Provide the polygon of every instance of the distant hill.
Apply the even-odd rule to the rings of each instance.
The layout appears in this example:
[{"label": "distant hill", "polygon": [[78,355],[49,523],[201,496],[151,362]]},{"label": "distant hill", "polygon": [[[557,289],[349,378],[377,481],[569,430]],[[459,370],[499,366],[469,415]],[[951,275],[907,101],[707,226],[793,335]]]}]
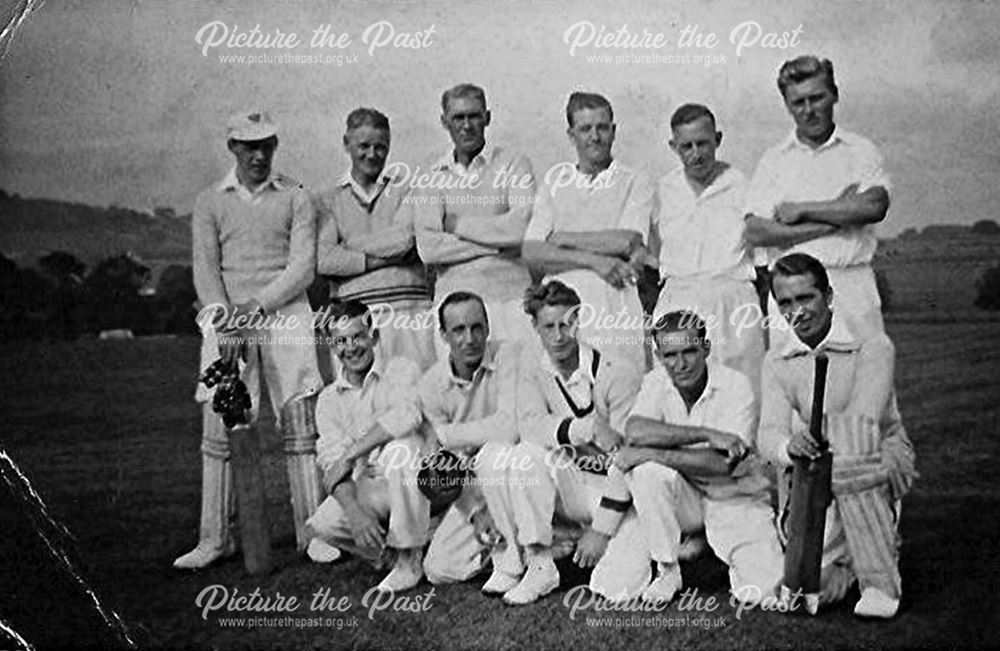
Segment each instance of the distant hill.
[{"label": "distant hill", "polygon": [[[134,252],[152,271],[154,284],[160,272],[171,264],[190,265],[190,215],[176,216],[168,209],[157,209],[157,216],[117,207],[99,207],[42,199],[26,199],[0,191],[0,251],[20,266],[36,266],[39,258],[52,251],[61,250],[71,253],[91,266],[103,258],[126,252]],[[900,313],[948,311],[958,313],[972,309],[975,294],[974,283],[986,269],[1000,263],[1000,225],[984,219],[972,226],[945,224],[905,230],[898,237],[880,241],[874,267],[885,272],[893,295],[892,312]]]},{"label": "distant hill", "polygon": [[0,192],[0,251],[21,266],[33,266],[41,256],[53,251],[65,251],[73,254],[90,265],[106,257],[130,251],[156,266],[174,263],[190,264],[190,216],[169,216],[171,211],[163,211],[157,216],[117,207],[97,207],[44,199],[27,199]]}]

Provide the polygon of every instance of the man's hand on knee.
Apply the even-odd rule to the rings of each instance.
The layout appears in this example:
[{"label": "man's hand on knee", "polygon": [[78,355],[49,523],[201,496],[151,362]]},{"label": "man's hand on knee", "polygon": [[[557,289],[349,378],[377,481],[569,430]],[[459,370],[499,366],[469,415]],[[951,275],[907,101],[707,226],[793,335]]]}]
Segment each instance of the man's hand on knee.
[{"label": "man's hand on knee", "polygon": [[360,506],[354,506],[347,509],[348,522],[355,542],[360,548],[380,551],[385,546],[385,530],[375,515]]}]

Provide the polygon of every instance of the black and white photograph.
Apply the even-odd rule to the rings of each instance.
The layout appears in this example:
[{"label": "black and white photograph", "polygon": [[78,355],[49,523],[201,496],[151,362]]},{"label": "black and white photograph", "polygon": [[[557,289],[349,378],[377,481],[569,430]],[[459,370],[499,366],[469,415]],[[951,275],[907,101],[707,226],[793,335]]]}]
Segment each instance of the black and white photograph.
[{"label": "black and white photograph", "polygon": [[995,649],[1000,562],[1000,218],[1000,3],[988,1],[488,0],[1,0],[0,10],[0,649],[416,649]]}]

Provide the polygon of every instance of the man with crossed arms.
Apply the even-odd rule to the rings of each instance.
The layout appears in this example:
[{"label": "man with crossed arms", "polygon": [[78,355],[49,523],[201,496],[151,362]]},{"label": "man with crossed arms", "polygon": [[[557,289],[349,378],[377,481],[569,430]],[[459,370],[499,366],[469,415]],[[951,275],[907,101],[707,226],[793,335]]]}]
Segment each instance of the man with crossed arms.
[{"label": "man with crossed arms", "polygon": [[[881,305],[871,264],[877,245],[875,225],[885,219],[889,205],[890,182],[880,153],[871,141],[834,124],[834,107],[840,98],[831,61],[806,55],[783,63],[776,81],[786,107],[795,123],[795,128],[783,141],[764,152],[748,191],[745,236],[748,243],[758,248],[758,264],[771,264],[782,255],[799,251],[820,260],[829,274],[838,313],[858,336],[875,336],[884,332]],[[772,345],[782,346],[795,338],[788,327],[771,331]],[[777,305],[771,299],[769,311],[777,316]]]},{"label": "man with crossed arms", "polygon": [[414,360],[423,371],[435,362],[434,333],[428,328],[395,327],[395,316],[414,320],[428,313],[432,309],[425,271],[416,252],[411,211],[405,204],[409,193],[404,185],[384,172],[390,148],[390,126],[388,117],[375,109],[358,107],[347,116],[343,144],[351,159],[351,167],[338,178],[332,187],[315,193],[313,199],[317,216],[317,273],[330,278],[330,298],[337,301],[357,300],[371,307],[380,306],[376,313],[382,326],[380,330],[381,346],[389,356],[402,356]]},{"label": "man with crossed arms", "polygon": [[395,555],[392,571],[376,586],[379,591],[398,592],[415,587],[423,576],[422,559],[430,524],[430,503],[417,488],[418,458],[428,450],[417,393],[420,371],[415,362],[403,357],[389,357],[381,348],[379,331],[371,326],[371,312],[362,303],[347,301],[331,314],[328,336],[342,367],[338,376],[317,398],[315,417],[318,431],[317,460],[328,496],[306,523],[313,537],[306,552],[315,562],[331,562],[340,557],[340,546],[356,552],[380,567],[386,557]]},{"label": "man with crossed arms", "polygon": [[635,282],[648,254],[645,247],[649,234],[654,203],[653,187],[646,175],[621,164],[612,155],[616,127],[611,103],[600,94],[573,92],[567,104],[568,137],[575,146],[578,160],[575,166],[567,164],[551,170],[538,194],[533,216],[524,235],[523,255],[527,262],[575,290],[584,302],[579,317],[581,338],[590,345],[641,370],[645,370],[647,362],[642,308]]},{"label": "man with crossed arms", "polygon": [[424,416],[441,447],[455,453],[475,474],[475,482],[464,486],[458,499],[446,511],[431,540],[424,563],[425,573],[431,583],[440,584],[467,580],[480,571],[488,555],[492,560],[493,574],[482,588],[483,593],[502,594],[514,586],[523,570],[516,546],[510,543],[490,550],[483,542],[483,536],[489,533],[510,534],[509,514],[512,509],[508,490],[522,490],[508,484],[507,472],[513,446],[517,439],[515,417],[517,357],[520,348],[514,342],[499,342],[491,338],[488,317],[482,299],[471,292],[455,292],[445,297],[439,308],[440,332],[450,350],[449,356],[435,364],[421,379],[419,392]]},{"label": "man with crossed arms", "polygon": [[[633,502],[647,547],[627,551],[656,562],[657,577],[640,593],[645,601],[670,602],[683,583],[679,565],[682,533],[704,529],[710,547],[729,568],[730,587],[735,598],[752,604],[775,594],[782,575],[783,561],[769,500],[769,482],[760,461],[753,455],[758,402],[746,376],[724,365],[707,363],[712,349],[703,320],[694,312],[674,311],[662,316],[653,328],[658,366],[646,375],[625,427],[625,446],[615,454],[615,471],[611,473],[604,505],[622,511]],[[615,567],[625,561],[613,557],[623,549],[619,546],[610,549],[601,562]]]},{"label": "man with crossed arms", "polygon": [[[530,341],[532,337],[530,324],[521,311],[520,300],[531,279],[528,269],[521,260],[521,247],[535,192],[534,176],[528,159],[504,146],[487,143],[485,131],[492,121],[484,90],[472,84],[459,84],[443,93],[441,123],[450,136],[453,147],[430,167],[428,187],[411,193],[417,249],[425,265],[436,270],[437,276],[434,292],[436,306],[452,291],[470,291],[481,297],[485,304],[494,337],[499,340]],[[444,359],[448,352],[440,341],[437,356]]]}]

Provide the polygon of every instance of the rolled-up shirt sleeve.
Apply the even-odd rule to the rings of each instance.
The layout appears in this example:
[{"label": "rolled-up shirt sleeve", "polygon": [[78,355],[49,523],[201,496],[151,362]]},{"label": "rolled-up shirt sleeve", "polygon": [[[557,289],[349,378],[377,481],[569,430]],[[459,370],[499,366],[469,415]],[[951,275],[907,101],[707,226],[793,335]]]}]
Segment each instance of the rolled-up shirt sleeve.
[{"label": "rolled-up shirt sleeve", "polygon": [[655,204],[655,190],[648,176],[643,173],[637,173],[632,180],[617,228],[638,232],[641,236],[643,245],[647,244],[649,240],[649,234],[652,223]]},{"label": "rolled-up shirt sleeve", "polygon": [[745,192],[744,209],[745,214],[751,214],[768,219],[772,218],[776,207],[779,201],[776,170],[770,152],[766,152],[759,162],[754,174]]},{"label": "rolled-up shirt sleeve", "polygon": [[545,241],[554,230],[554,209],[551,186],[543,184],[540,188],[535,198],[535,203],[524,234],[524,241]]},{"label": "rolled-up shirt sleeve", "polygon": [[889,175],[885,170],[883,156],[875,145],[866,141],[860,147],[857,163],[858,169],[858,191],[862,192],[875,187],[881,187],[891,193],[891,183]]}]

